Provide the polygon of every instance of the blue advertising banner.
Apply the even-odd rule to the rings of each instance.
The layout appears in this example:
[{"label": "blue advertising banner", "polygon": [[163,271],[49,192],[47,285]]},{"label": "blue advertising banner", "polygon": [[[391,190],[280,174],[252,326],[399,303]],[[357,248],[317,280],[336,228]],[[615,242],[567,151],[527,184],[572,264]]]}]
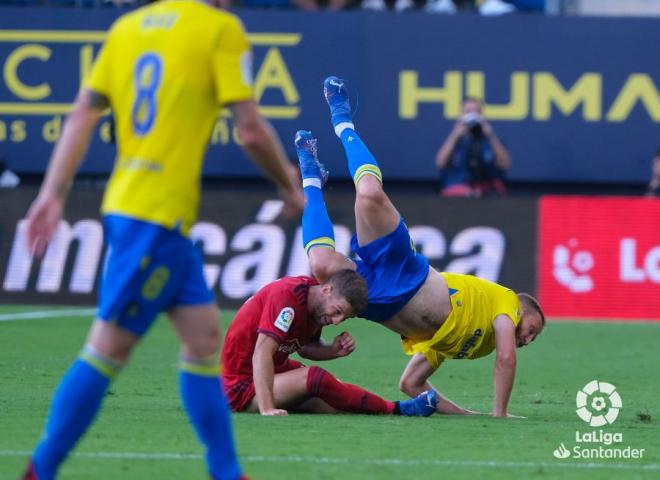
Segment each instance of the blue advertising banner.
[{"label": "blue advertising banner", "polygon": [[[654,19],[563,18],[535,16],[482,17],[465,15],[448,17],[419,14],[402,15],[359,12],[320,13],[240,11],[255,52],[255,94],[265,115],[273,122],[293,159],[292,138],[298,128],[310,129],[319,136],[320,155],[335,177],[347,177],[343,153],[331,130],[321,85],[325,76],[335,74],[348,78],[359,93],[359,110],[356,119],[360,132],[379,161],[386,177],[405,179],[435,179],[434,156],[460,114],[461,100],[466,95],[485,99],[485,114],[512,153],[513,165],[508,178],[518,181],[586,182],[645,182],[650,174],[650,158],[660,142],[660,59],[650,46],[660,45],[660,24]],[[0,14],[0,153],[17,172],[34,173],[43,171],[66,112],[103,41],[105,31],[120,11],[113,9],[58,9],[44,8],[1,8]],[[257,172],[238,149],[229,116],[221,114],[214,130],[205,170],[206,175],[252,176]],[[102,121],[82,170],[89,173],[108,173],[114,156],[109,119]]]}]

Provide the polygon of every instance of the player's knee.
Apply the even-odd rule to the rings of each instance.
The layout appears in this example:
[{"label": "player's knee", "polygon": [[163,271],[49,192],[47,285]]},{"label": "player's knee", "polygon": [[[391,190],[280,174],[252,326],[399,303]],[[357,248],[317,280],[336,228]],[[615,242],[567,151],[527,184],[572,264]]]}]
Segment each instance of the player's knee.
[{"label": "player's knee", "polygon": [[90,331],[86,344],[103,357],[121,364],[126,363],[130,357],[134,347],[139,341],[139,337],[133,333],[115,324],[96,320]]},{"label": "player's knee", "polygon": [[306,385],[307,391],[309,395],[315,397],[319,395],[319,391],[324,380],[324,379],[330,375],[327,371],[320,367],[314,366],[309,367],[303,367],[307,369],[307,378]]},{"label": "player's knee", "polygon": [[321,375],[327,372],[323,368],[316,366],[312,366],[306,367],[308,366],[304,367],[301,367],[307,372],[307,376],[308,382],[310,382],[312,377]]},{"label": "player's knee", "polygon": [[356,187],[356,197],[358,202],[369,203],[376,205],[384,204],[387,200],[385,192],[384,193],[382,182],[372,175],[366,175],[361,178]]},{"label": "player's knee", "polygon": [[117,363],[120,364],[124,364],[128,362],[133,350],[133,346],[123,345],[116,345],[104,344],[102,345],[88,341],[87,345],[97,352],[102,357]]},{"label": "player's knee", "polygon": [[133,346],[123,345],[115,345],[101,344],[88,341],[85,345],[85,349],[90,349],[104,361],[107,361],[122,366],[126,364],[130,358],[133,350]]},{"label": "player's knee", "polygon": [[414,392],[416,391],[416,387],[418,387],[418,382],[416,382],[414,378],[404,373],[400,378],[399,383],[399,387],[400,391],[410,396],[414,396]]},{"label": "player's knee", "polygon": [[220,348],[221,340],[220,331],[216,324],[208,327],[203,334],[194,335],[184,340],[182,347],[184,356],[193,359],[204,359],[210,356],[217,354]]}]

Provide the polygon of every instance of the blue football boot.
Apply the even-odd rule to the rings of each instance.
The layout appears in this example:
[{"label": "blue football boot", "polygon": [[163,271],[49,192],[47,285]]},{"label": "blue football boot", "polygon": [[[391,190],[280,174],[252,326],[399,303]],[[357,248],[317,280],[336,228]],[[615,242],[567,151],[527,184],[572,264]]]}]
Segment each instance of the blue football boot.
[{"label": "blue football boot", "polygon": [[431,415],[436,411],[438,404],[438,398],[435,390],[429,390],[421,393],[414,398],[399,402],[400,413],[404,416],[422,416],[426,417]]},{"label": "blue football boot", "polygon": [[311,131],[299,130],[296,133],[294,142],[299,163],[301,174],[303,181],[310,179],[320,179],[320,187],[326,184],[329,175],[329,170],[318,160],[317,153],[317,139],[313,137]]},{"label": "blue football boot", "polygon": [[330,76],[324,80],[324,95],[330,109],[331,115],[331,121],[334,128],[343,123],[352,125],[352,115],[348,89],[345,81],[335,76]]}]

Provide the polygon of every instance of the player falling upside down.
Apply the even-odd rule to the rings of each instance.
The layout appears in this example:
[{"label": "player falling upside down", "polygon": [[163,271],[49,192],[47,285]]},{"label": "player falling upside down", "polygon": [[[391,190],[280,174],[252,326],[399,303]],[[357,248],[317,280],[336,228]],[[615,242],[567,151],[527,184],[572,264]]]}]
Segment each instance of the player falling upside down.
[{"label": "player falling upside down", "polygon": [[259,412],[263,415],[287,415],[289,411],[312,413],[346,413],[387,414],[411,416],[428,416],[435,412],[438,404],[435,391],[424,392],[413,399],[400,402],[388,401],[358,386],[341,382],[324,369],[316,366],[308,367],[299,362],[289,359],[289,355],[296,352],[303,358],[319,361],[343,357],[353,353],[356,341],[346,332],[337,335],[331,344],[325,344],[320,336],[323,326],[336,325],[363,310],[367,304],[367,287],[362,277],[352,270],[347,269],[336,272],[322,285],[309,276],[286,277],[265,286],[245,303],[238,312],[228,331],[222,354],[224,386],[233,411]]},{"label": "player falling upside down", "polygon": [[[314,276],[322,283],[335,272],[347,268],[356,269],[366,280],[369,291],[369,303],[362,316],[401,334],[404,352],[412,356],[400,379],[400,389],[411,397],[433,388],[428,379],[446,358],[475,359],[496,351],[494,374],[495,388],[492,415],[500,417],[510,416],[507,410],[516,370],[516,349],[532,342],[544,327],[545,319],[538,302],[530,294],[517,294],[505,287],[474,276],[439,272],[430,267],[427,259],[416,251],[402,217],[383,190],[381,173],[376,160],[355,131],[349,100],[344,81],[336,77],[328,77],[324,83],[324,95],[330,108],[332,124],[344,147],[348,160],[348,167],[355,184],[356,194],[355,206],[356,230],[351,246],[359,258],[354,262],[334,250],[333,227],[325,206],[322,188],[328,173],[317,158],[316,140],[310,132],[298,131],[295,142],[300,165],[306,202],[303,218],[303,240]],[[439,395],[438,412],[459,414],[474,413]]]}]

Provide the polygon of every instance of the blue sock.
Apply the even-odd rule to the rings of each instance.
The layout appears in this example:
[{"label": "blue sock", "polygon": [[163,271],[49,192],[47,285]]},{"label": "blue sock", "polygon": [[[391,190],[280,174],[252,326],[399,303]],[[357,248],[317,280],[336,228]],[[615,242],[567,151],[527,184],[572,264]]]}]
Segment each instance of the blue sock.
[{"label": "blue sock", "polygon": [[302,218],[302,225],[303,245],[308,254],[310,249],[316,246],[323,246],[335,249],[334,231],[333,226],[328,214],[321,188],[316,186],[304,186],[304,193],[306,200]]},{"label": "blue sock", "polygon": [[102,357],[87,347],[73,363],[62,379],[54,395],[44,433],[33,455],[33,463],[39,480],[50,480],[54,478],[60,465],[91,424],[99,410],[108,385],[119,369],[119,365],[112,361]]},{"label": "blue sock", "polygon": [[382,182],[382,174],[375,158],[366,145],[360,138],[354,130],[350,128],[345,128],[341,133],[340,138],[344,147],[346,155],[348,159],[348,165],[350,173],[356,185],[364,175],[372,175]]},{"label": "blue sock", "polygon": [[234,445],[229,407],[219,378],[220,368],[216,361],[206,361],[194,362],[187,360],[181,360],[180,367],[179,385],[184,407],[190,420],[194,427],[200,440],[206,447],[206,459],[210,475],[213,480],[234,480],[239,478],[242,472],[237,457]]}]

